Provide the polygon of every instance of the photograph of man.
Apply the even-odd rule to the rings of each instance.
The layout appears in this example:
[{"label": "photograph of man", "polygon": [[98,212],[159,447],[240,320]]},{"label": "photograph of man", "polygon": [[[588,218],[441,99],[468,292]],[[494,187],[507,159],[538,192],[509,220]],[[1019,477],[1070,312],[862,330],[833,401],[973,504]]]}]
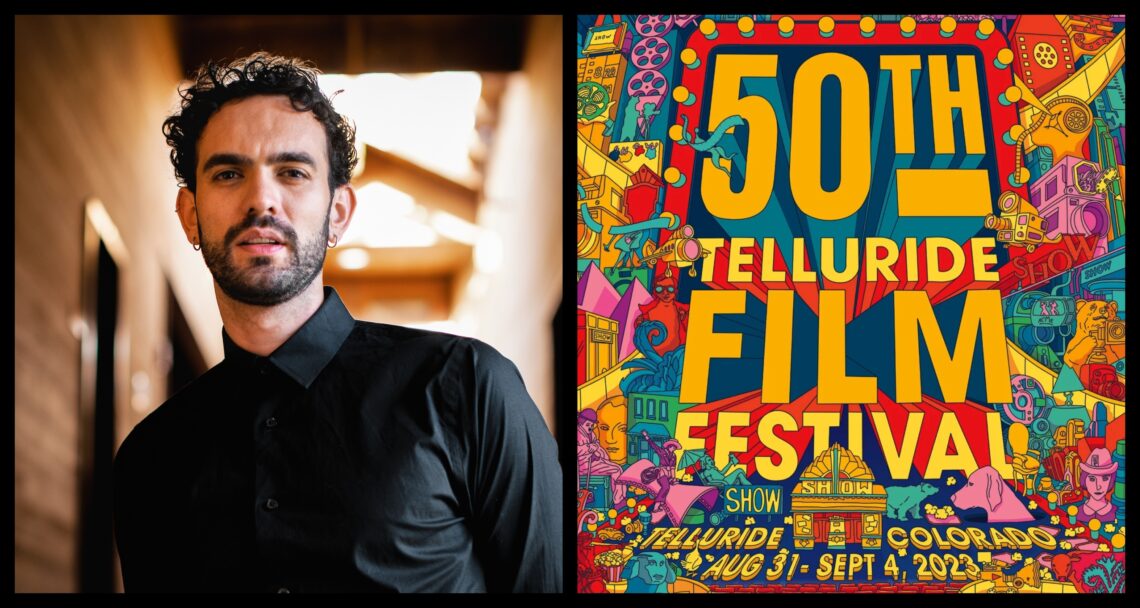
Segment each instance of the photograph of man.
[{"label": "photograph of man", "polygon": [[126,591],[330,592],[334,591],[559,592],[562,588],[562,479],[554,440],[512,361],[477,339],[353,319],[337,292],[322,281],[326,251],[336,246],[353,219],[357,196],[349,182],[356,159],[353,124],[337,112],[317,83],[317,68],[304,60],[258,53],[226,63],[207,63],[181,92],[181,106],[163,125],[179,187],[175,207],[188,243],[200,252],[213,277],[217,305],[223,322],[224,360],[173,396],[134,427],[120,448],[114,462],[114,525]]}]

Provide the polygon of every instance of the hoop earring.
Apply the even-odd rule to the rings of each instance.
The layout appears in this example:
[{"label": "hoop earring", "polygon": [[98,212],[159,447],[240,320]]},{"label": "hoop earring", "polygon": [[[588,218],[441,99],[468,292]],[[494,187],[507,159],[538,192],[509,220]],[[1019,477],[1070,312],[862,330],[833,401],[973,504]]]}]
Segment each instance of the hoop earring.
[{"label": "hoop earring", "polygon": [[339,238],[337,235],[333,235],[333,237],[332,244],[327,246],[331,249],[336,247],[338,243]]},{"label": "hoop earring", "polygon": [[192,245],[194,250],[197,251],[198,251],[201,249],[201,245],[199,243],[195,242]]}]

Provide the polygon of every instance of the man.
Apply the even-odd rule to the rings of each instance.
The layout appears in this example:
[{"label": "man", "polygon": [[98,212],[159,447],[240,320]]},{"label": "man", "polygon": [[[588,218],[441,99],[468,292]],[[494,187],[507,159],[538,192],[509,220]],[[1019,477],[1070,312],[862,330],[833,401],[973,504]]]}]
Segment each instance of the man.
[{"label": "man", "polygon": [[349,225],[357,201],[348,180],[355,162],[353,129],[318,89],[315,68],[296,60],[259,54],[226,65],[208,64],[182,96],[181,111],[163,124],[180,187],[176,209],[188,240],[201,251],[215,281],[215,292],[223,322],[224,360],[141,421],[123,443],[115,461],[115,525],[126,591],[561,591],[561,476],[553,440],[513,364],[488,345],[472,339],[353,320],[335,291],[322,285],[325,248],[335,246]]}]

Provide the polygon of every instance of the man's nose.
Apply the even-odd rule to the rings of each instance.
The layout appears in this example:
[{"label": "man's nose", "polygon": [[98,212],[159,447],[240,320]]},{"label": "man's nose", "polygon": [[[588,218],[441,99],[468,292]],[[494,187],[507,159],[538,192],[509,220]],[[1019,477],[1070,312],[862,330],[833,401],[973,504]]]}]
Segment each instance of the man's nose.
[{"label": "man's nose", "polygon": [[280,210],[281,202],[281,187],[274,178],[272,171],[268,169],[252,171],[248,183],[247,200],[248,210],[256,215],[260,215],[267,212],[275,214]]}]

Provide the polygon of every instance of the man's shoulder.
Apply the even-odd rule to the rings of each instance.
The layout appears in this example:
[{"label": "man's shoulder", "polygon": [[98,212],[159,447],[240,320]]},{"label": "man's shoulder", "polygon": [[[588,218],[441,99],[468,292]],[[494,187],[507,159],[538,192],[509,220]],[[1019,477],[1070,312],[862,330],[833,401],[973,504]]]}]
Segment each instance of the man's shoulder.
[{"label": "man's shoulder", "polygon": [[450,346],[457,341],[470,340],[470,338],[443,332],[391,324],[359,320],[355,320],[353,336],[371,346],[398,347],[409,345],[416,345],[435,346],[445,348]]},{"label": "man's shoulder", "polygon": [[513,362],[494,347],[476,338],[423,329],[369,322],[357,320],[352,349],[342,353],[357,361],[369,353],[386,353],[398,357],[400,365],[433,371],[435,381],[473,391],[479,386],[488,387],[498,384],[522,383],[521,375]]},{"label": "man's shoulder", "polygon": [[476,338],[425,329],[356,320],[350,348],[354,351],[360,350],[396,354],[403,360],[427,359],[436,362],[452,364],[462,362],[476,365],[505,358],[493,347]]},{"label": "man's shoulder", "polygon": [[216,399],[209,395],[211,388],[217,383],[224,372],[220,363],[201,376],[183,387],[147,415],[130,431],[120,447],[116,460],[121,459],[125,454],[129,458],[139,457],[145,458],[144,454],[152,454],[157,449],[163,447],[173,447],[172,442],[178,438],[187,436],[199,420],[203,420],[208,415],[203,406],[213,403]]}]

